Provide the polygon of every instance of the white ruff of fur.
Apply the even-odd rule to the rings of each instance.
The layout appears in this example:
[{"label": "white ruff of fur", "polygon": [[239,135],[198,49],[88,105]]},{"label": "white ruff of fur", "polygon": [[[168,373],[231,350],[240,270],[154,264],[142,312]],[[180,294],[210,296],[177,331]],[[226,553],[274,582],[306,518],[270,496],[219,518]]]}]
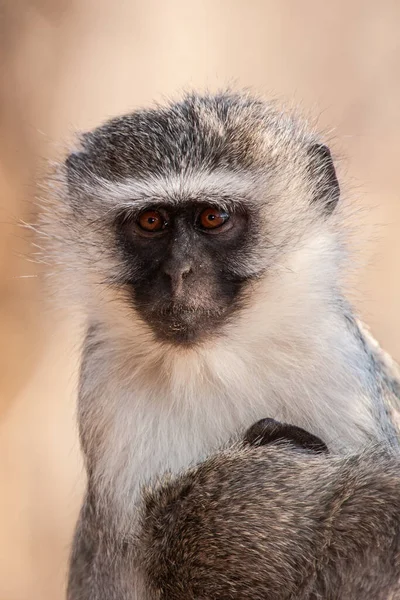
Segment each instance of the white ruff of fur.
[{"label": "white ruff of fur", "polygon": [[356,341],[346,329],[343,319],[332,303],[331,285],[336,279],[335,268],[322,263],[321,256],[334,251],[334,242],[325,234],[313,237],[256,287],[249,307],[214,340],[194,349],[184,350],[163,345],[155,341],[147,326],[126,305],[102,314],[104,343],[96,356],[94,351],[82,393],[89,401],[87,422],[93,429],[97,460],[94,472],[99,491],[107,496],[121,521],[132,516],[140,487],[166,471],[177,472],[200,460],[235,437],[260,418],[271,417],[301,426],[324,439],[333,451],[359,448],[370,437],[379,439],[368,391],[372,384]]}]

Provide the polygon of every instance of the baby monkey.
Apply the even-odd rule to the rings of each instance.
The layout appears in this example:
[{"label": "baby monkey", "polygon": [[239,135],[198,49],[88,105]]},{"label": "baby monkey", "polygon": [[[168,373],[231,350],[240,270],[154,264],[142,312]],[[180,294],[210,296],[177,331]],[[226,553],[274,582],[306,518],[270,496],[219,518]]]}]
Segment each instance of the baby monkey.
[{"label": "baby monkey", "polygon": [[[140,575],[132,572],[131,554],[137,545],[142,489],[164,473],[179,474],[242,437],[245,430],[266,415],[302,428],[324,441],[332,453],[356,452],[370,443],[395,449],[399,446],[395,416],[400,389],[395,366],[360,325],[341,290],[341,275],[345,268],[340,189],[328,147],[301,120],[284,114],[272,104],[245,94],[226,92],[214,95],[189,94],[180,101],[118,117],[81,136],[80,147],[70,154],[53,179],[42,219],[43,241],[65,305],[80,307],[85,331],[80,379],[78,409],[80,436],[88,478],[88,490],[76,532],[71,571],[69,600],[142,598]],[[262,505],[259,488],[265,477],[254,467],[255,448],[232,453],[223,452],[199,467],[199,472],[223,474],[224,462],[232,459],[232,479],[237,471],[246,507],[252,493]],[[303,480],[312,489],[323,480],[332,491],[340,459],[299,458]],[[285,456],[272,449],[270,456],[277,460],[275,480],[276,502],[296,502],[297,494]],[[279,489],[286,467],[291,486]],[[237,530],[243,534],[247,519],[242,517]],[[281,538],[282,548],[287,535],[279,527]]]},{"label": "baby monkey", "polygon": [[387,600],[400,598],[400,458],[382,450],[368,451],[343,457],[328,456],[326,446],[322,441],[301,429],[267,419],[258,423],[246,433],[244,442],[219,453],[178,477],[146,492],[140,541],[142,567],[145,571],[146,600]]}]

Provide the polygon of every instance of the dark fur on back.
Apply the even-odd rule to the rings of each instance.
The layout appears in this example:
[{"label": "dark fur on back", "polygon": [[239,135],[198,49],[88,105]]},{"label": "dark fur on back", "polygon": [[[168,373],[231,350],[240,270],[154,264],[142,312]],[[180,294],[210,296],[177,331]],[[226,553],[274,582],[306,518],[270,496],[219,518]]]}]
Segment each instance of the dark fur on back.
[{"label": "dark fur on back", "polygon": [[336,458],[295,450],[287,445],[275,444],[267,447],[235,447],[208,460],[193,470],[147,494],[142,540],[147,581],[150,587],[149,598],[161,600],[282,600],[292,598],[308,600],[376,600],[400,597],[400,554],[399,550],[400,518],[400,464],[398,459],[377,451],[343,458]]}]

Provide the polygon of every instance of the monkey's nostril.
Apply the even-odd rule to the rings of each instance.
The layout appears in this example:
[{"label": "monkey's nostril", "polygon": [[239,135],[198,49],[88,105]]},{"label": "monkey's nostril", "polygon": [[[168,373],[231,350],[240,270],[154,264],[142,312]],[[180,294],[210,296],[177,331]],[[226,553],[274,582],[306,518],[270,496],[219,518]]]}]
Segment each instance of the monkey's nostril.
[{"label": "monkey's nostril", "polygon": [[184,264],[186,265],[176,266],[173,267],[169,265],[165,268],[165,266],[163,270],[169,279],[174,290],[177,291],[181,290],[182,286],[182,282],[192,273],[192,267],[188,264],[189,265]]}]

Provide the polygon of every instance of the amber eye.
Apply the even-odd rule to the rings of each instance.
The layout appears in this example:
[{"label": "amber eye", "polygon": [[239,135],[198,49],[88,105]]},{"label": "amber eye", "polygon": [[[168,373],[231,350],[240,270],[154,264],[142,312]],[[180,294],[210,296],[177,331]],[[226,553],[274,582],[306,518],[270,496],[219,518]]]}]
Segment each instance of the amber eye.
[{"label": "amber eye", "polygon": [[155,210],[148,210],[140,214],[137,223],[141,229],[147,232],[158,232],[165,228],[167,224],[166,220],[161,213]]},{"label": "amber eye", "polygon": [[199,219],[199,223],[202,228],[207,230],[216,229],[220,227],[229,220],[229,214],[222,210],[217,208],[207,208],[201,212]]}]

